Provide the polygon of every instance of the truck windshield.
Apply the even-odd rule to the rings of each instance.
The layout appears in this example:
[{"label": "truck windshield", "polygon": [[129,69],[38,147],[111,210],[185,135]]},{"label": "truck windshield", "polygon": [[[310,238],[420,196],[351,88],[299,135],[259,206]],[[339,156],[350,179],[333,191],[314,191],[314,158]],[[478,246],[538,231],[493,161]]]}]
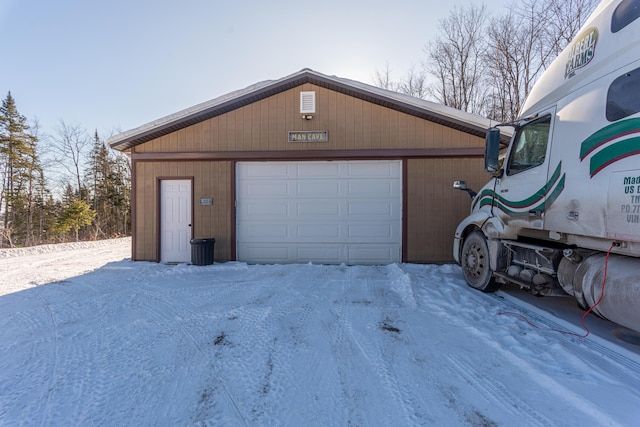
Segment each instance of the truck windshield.
[{"label": "truck windshield", "polygon": [[551,119],[551,115],[546,115],[531,122],[520,128],[515,136],[514,143],[507,166],[507,175],[513,175],[543,164],[546,158],[547,146],[549,135]]}]

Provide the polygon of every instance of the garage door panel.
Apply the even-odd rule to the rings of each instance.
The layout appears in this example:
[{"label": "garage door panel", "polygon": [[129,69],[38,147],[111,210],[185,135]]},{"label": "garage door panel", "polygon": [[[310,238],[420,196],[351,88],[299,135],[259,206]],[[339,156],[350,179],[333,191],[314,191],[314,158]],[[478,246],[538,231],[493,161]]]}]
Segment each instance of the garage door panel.
[{"label": "garage door panel", "polygon": [[390,224],[368,223],[349,223],[347,226],[347,242],[363,243],[368,242],[375,242],[384,243],[382,242],[399,243],[401,240],[401,236],[400,229]]},{"label": "garage door panel", "polygon": [[238,207],[242,210],[242,217],[246,220],[260,219],[265,217],[278,219],[289,216],[290,208],[290,203],[283,203],[283,199],[277,199],[273,200],[247,201]]},{"label": "garage door panel", "polygon": [[293,191],[292,186],[290,181],[282,180],[255,180],[257,181],[242,182],[239,191],[247,197],[254,198],[285,198],[290,197]]},{"label": "garage door panel", "polygon": [[382,177],[393,178],[400,178],[401,174],[401,166],[400,162],[391,162],[369,161],[361,161],[359,162],[351,162],[346,164],[346,173],[348,177],[355,177],[378,178]]},{"label": "garage door panel", "polygon": [[244,246],[238,250],[238,258],[246,260],[258,260],[258,262],[271,263],[285,263],[290,262],[290,256],[288,247],[281,244],[255,244],[250,246]]},{"label": "garage door panel", "polygon": [[294,239],[300,241],[329,242],[346,242],[345,233],[341,223],[337,222],[331,223],[322,223],[318,222],[310,223],[306,222],[297,224],[295,228],[296,233]]},{"label": "garage door panel", "polygon": [[288,221],[309,220],[343,220],[348,218],[348,208],[346,202],[342,201],[328,200],[299,200],[299,201],[283,199],[262,199],[258,200],[249,200],[238,204],[238,213],[243,221],[261,221],[266,220],[273,221],[284,220]]},{"label": "garage door panel", "polygon": [[237,237],[238,241],[249,241],[253,240],[258,241],[277,241],[281,242],[291,240],[292,233],[290,232],[291,226],[285,223],[259,222],[257,221],[243,221],[238,224],[237,233]]},{"label": "garage door panel", "polygon": [[332,264],[339,263],[344,259],[344,244],[326,244],[306,245],[302,244],[297,246],[296,251],[296,258],[300,260],[312,260],[317,263],[328,263]]},{"label": "garage door panel", "polygon": [[295,176],[298,178],[311,178],[315,179],[322,178],[338,178],[340,175],[340,163],[330,162],[315,162],[306,164],[298,163],[295,169]]},{"label": "garage door panel", "polygon": [[277,178],[288,179],[290,174],[290,169],[288,163],[282,163],[274,162],[270,163],[257,162],[253,163],[245,163],[239,172],[239,178],[251,178],[270,179]]},{"label": "garage door panel", "polygon": [[253,262],[272,263],[290,263],[292,259],[305,260],[312,260],[317,263],[321,263],[334,264],[343,262],[346,257],[345,246],[341,244],[325,245],[309,245],[301,244],[293,248],[289,244],[258,243],[248,247],[239,248],[238,255],[239,259],[253,260]]},{"label": "garage door panel", "polygon": [[340,209],[342,204],[340,201],[330,200],[326,201],[324,200],[320,201],[316,200],[302,200],[295,203],[295,211],[297,217],[315,219],[330,218],[338,220],[342,215],[344,208]]},{"label": "garage door panel", "polygon": [[239,223],[237,230],[237,239],[238,243],[249,243],[253,242],[260,243],[285,243],[290,244],[298,242],[315,243],[346,243],[348,240],[348,233],[346,225],[337,221],[333,223],[317,223],[311,224],[299,222],[291,223],[275,223],[267,221],[244,221]]},{"label": "garage door panel", "polygon": [[[323,161],[319,162],[263,162],[257,168],[255,163],[237,163],[237,255],[239,260],[251,262],[298,262],[384,264],[401,261],[402,233],[402,170],[400,161]],[[276,171],[268,171],[272,164]],[[281,179],[286,172],[287,178]]]},{"label": "garage door panel", "polygon": [[391,248],[387,245],[371,245],[362,244],[349,246],[347,253],[348,263],[353,264],[381,264],[388,263],[388,259],[396,259],[401,256],[399,248]]},{"label": "garage door panel", "polygon": [[348,202],[347,212],[349,220],[352,220],[364,218],[373,219],[371,218],[382,219],[401,219],[401,212],[397,207],[397,202],[386,200],[352,200]]},{"label": "garage door panel", "polygon": [[398,196],[400,189],[400,182],[390,182],[389,180],[381,179],[356,179],[346,181],[347,188],[346,191],[346,196],[353,198],[373,197],[371,196],[380,197],[391,197]]},{"label": "garage door panel", "polygon": [[339,181],[334,180],[330,181],[324,180],[298,180],[296,188],[296,195],[300,197],[310,197],[317,198],[321,197],[330,198],[335,198],[340,196],[340,186]]}]

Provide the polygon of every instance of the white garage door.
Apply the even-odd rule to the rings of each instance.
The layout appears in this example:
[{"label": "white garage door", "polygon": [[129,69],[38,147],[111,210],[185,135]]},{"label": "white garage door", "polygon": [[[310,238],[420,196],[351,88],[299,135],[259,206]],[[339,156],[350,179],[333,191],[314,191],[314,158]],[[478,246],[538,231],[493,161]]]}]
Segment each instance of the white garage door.
[{"label": "white garage door", "polygon": [[280,263],[309,262],[331,264],[387,264],[401,261],[402,233],[402,172],[401,161],[325,161],[321,162],[253,162],[237,163],[237,260],[255,263]]}]

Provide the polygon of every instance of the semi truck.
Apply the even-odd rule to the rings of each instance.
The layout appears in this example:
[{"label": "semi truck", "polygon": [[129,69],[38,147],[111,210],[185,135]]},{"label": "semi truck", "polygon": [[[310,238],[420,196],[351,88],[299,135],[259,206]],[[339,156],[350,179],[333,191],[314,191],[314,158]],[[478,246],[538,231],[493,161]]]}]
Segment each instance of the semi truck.
[{"label": "semi truck", "polygon": [[489,182],[477,192],[469,189],[464,181],[454,181],[454,188],[467,191],[472,197],[471,213],[457,227],[454,238],[453,255],[469,285],[483,292],[495,292],[502,284],[513,283],[538,295],[569,295],[575,297],[580,307],[633,330],[640,330],[640,0],[605,0],[599,4],[572,41],[549,66],[534,85],[514,122],[496,125],[487,130],[484,162],[486,171],[492,173]]}]

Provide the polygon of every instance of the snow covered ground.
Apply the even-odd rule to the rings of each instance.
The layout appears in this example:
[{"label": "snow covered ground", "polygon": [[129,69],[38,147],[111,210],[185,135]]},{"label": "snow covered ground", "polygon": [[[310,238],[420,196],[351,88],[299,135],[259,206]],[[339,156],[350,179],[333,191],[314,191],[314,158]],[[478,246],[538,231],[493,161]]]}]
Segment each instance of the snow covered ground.
[{"label": "snow covered ground", "polygon": [[[506,292],[486,296],[465,286],[457,266],[414,265],[366,266],[277,265],[257,266],[234,262],[203,267],[129,261],[130,239],[0,252],[0,426],[53,426],[90,425],[183,426],[187,425],[388,426],[412,425],[455,426],[632,426],[640,423],[640,356],[593,334],[584,339],[544,329],[561,326],[579,334],[583,330],[546,312],[518,302]],[[500,314],[508,311],[522,313],[543,329],[531,327],[518,316]]]}]

